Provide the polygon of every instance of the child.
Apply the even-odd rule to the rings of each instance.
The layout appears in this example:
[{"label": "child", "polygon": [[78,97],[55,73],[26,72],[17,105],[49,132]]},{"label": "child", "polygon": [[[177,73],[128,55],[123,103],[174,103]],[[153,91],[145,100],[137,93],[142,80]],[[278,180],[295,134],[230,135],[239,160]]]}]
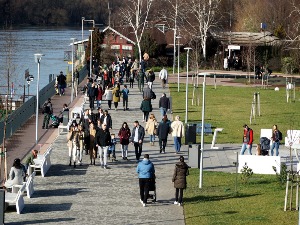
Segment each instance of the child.
[{"label": "child", "polygon": [[130,88],[133,88],[134,78],[134,72],[131,68],[129,81],[130,83]]},{"label": "child", "polygon": [[257,153],[255,154],[259,156],[262,155],[261,146],[261,144],[257,144],[257,149],[256,147]]},{"label": "child", "polygon": [[108,149],[108,157],[110,160],[110,154],[112,154],[112,161],[117,161],[116,158],[115,152],[116,142],[115,134],[111,134],[111,144]]}]

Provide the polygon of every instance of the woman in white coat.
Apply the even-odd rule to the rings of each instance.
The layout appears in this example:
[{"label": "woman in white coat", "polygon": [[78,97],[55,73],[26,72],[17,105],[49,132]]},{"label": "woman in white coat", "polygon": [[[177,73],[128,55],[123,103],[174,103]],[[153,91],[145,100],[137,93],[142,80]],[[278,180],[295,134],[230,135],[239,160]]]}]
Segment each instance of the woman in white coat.
[{"label": "woman in white coat", "polygon": [[22,185],[24,180],[25,174],[24,170],[22,166],[19,158],[16,158],[14,161],[14,162],[9,174],[9,179],[4,183],[5,188],[9,188],[13,186],[14,185]]},{"label": "woman in white coat", "polygon": [[113,98],[113,88],[110,84],[109,86],[107,86],[105,91],[103,95],[108,102],[108,106],[110,110],[111,109],[111,105]]}]

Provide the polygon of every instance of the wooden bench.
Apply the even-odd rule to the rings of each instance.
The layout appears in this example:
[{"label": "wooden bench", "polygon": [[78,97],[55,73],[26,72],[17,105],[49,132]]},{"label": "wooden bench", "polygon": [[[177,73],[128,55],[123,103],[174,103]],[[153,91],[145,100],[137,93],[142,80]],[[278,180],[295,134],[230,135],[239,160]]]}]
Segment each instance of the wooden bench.
[{"label": "wooden bench", "polygon": [[24,202],[23,194],[25,190],[26,186],[26,185],[24,182],[19,189],[20,190],[16,193],[12,193],[6,192],[5,195],[5,203],[7,203],[9,205],[16,205],[16,208],[17,214],[21,214],[22,211],[25,205]]},{"label": "wooden bench", "polygon": [[[33,172],[27,179],[27,181],[22,184],[25,184],[25,188],[26,192],[28,198],[32,198],[31,197],[34,192],[34,187],[33,180],[36,174],[36,172]],[[12,189],[12,193],[17,193],[18,191],[22,186],[23,185],[13,185]]]}]

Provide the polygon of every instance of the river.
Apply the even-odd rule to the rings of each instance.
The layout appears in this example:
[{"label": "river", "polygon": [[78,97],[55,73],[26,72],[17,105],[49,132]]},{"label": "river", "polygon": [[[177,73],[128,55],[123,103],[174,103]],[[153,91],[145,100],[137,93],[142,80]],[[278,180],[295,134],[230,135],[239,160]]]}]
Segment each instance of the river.
[{"label": "river", "polygon": [[[14,98],[18,98],[23,95],[24,83],[26,86],[26,95],[28,91],[25,76],[25,70],[29,68],[29,73],[34,76],[34,80],[30,84],[29,93],[34,95],[36,93],[37,77],[37,64],[34,59],[34,53],[40,53],[45,55],[41,58],[40,69],[40,89],[46,85],[49,81],[49,74],[59,74],[60,71],[66,72],[71,69],[71,65],[68,65],[67,61],[64,61],[64,51],[70,51],[72,50],[70,38],[75,38],[80,41],[82,37],[81,27],[75,28],[65,28],[67,27],[59,28],[36,28],[28,27],[30,28],[14,29],[6,31],[0,30],[0,72],[1,76],[0,83],[0,95],[6,94],[7,80],[8,69],[7,68],[8,62],[7,51],[10,50],[11,54],[10,79],[10,87],[13,83],[15,94]],[[84,38],[88,38],[89,34],[87,26],[84,30]]]}]

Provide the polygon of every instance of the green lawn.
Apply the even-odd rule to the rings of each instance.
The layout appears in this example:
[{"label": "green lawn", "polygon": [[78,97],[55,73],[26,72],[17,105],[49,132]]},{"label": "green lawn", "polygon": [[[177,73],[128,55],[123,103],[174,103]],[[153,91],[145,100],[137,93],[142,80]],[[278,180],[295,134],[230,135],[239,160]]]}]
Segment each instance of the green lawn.
[{"label": "green lawn", "polygon": [[[300,129],[300,94],[296,92],[296,101],[291,103],[286,103],[285,90],[282,86],[277,92],[272,89],[264,89],[249,87],[234,87],[218,86],[215,90],[213,86],[206,86],[206,98],[205,123],[210,123],[214,127],[224,128],[223,132],[220,133],[218,137],[218,143],[241,143],[242,140],[243,124],[248,124],[253,130],[255,143],[259,143],[260,129],[265,128],[272,128],[272,124],[277,124],[279,128],[285,136],[287,129]],[[184,122],[185,114],[185,84],[180,85],[181,92],[177,93],[177,84],[170,84],[170,89],[173,100],[172,106],[174,115],[179,114]],[[193,90],[192,84],[189,87],[189,98],[188,123],[196,123],[201,121],[202,99],[202,84],[198,89],[200,100],[199,106],[191,106]],[[260,99],[261,117],[257,116],[250,126],[250,115],[254,92],[260,92]],[[204,139],[206,143],[211,142],[212,136],[208,134]],[[197,140],[200,140],[199,136]]]},{"label": "green lawn", "polygon": [[[248,184],[241,183],[240,174],[238,178],[238,193],[235,192],[235,174],[216,172],[204,172],[203,177],[203,189],[198,189],[199,169],[190,169],[190,174],[188,177],[188,187],[184,193],[184,212],[187,225],[214,225],[218,224],[227,225],[243,224],[247,225],[270,224],[274,225],[297,224],[298,218],[298,211],[289,211],[284,212],[284,206],[285,186],[278,183],[275,176],[269,175],[255,175],[249,180]],[[295,208],[295,197],[293,204]]]}]

